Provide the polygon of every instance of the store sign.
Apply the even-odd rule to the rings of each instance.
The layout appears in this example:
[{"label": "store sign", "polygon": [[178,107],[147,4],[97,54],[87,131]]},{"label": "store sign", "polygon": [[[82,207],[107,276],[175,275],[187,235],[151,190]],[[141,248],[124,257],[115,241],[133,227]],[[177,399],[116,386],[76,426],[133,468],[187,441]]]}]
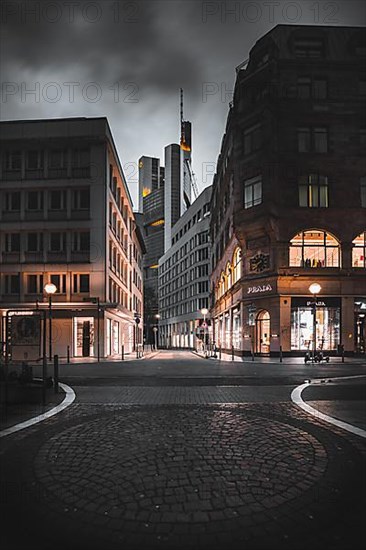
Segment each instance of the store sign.
[{"label": "store sign", "polygon": [[[327,297],[325,298],[318,298],[316,301],[316,306],[321,308],[322,307],[341,307],[341,298]],[[299,297],[301,298],[296,297],[291,299],[291,303],[292,307],[302,307],[311,308],[314,303],[314,299],[307,297]]]},{"label": "store sign", "polygon": [[267,292],[271,292],[273,289],[271,284],[265,284],[261,285],[248,287],[247,292],[247,294],[255,294]]}]

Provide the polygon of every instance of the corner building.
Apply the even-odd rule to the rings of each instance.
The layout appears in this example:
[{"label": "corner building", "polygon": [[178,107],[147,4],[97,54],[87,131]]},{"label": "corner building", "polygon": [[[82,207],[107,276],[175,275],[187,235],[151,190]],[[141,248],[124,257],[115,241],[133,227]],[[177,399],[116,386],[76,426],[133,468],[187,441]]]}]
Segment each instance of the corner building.
[{"label": "corner building", "polygon": [[56,286],[56,292],[52,297],[52,329],[53,353],[65,357],[69,345],[70,357],[98,357],[121,357],[122,345],[126,353],[131,352],[142,339],[142,320],[138,327],[134,319],[143,315],[142,259],[144,244],[132,210],[132,203],[110,129],[106,118],[71,118],[25,121],[0,122],[1,163],[0,184],[0,312],[2,323],[2,340],[5,341],[5,319],[7,310],[48,309],[48,300],[43,287],[50,282]]},{"label": "corner building", "polygon": [[211,315],[214,320],[214,338],[225,349],[233,348],[237,354],[278,355],[281,345],[284,354],[300,355],[313,347],[313,298],[308,288],[314,281],[321,285],[316,311],[316,347],[335,354],[341,344],[347,354],[364,354],[366,329],[366,165],[365,161],[366,131],[365,105],[366,93],[366,40],[363,28],[279,25],[259,40],[252,49],[248,60],[238,67],[235,89],[214,180],[211,207],[212,267],[211,286]]}]

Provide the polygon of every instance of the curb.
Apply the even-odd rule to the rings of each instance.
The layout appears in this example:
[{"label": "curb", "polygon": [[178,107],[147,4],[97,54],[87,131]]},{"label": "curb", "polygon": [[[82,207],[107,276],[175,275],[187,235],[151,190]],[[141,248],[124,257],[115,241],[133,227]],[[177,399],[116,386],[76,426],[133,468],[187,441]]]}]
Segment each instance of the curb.
[{"label": "curb", "polygon": [[[362,429],[340,420],[325,414],[307,404],[302,398],[301,393],[302,395],[303,390],[311,385],[311,382],[306,382],[299,386],[294,389],[291,394],[291,399],[293,403],[306,412],[311,415],[328,423],[336,426],[342,429],[359,436],[359,437],[366,438],[366,431]],[[315,383],[320,383],[319,382],[314,380]]]},{"label": "curb", "polygon": [[27,428],[43,421],[61,412],[72,404],[76,397],[76,395],[72,388],[65,384],[60,383],[59,386],[64,390],[66,395],[62,403],[42,414],[0,431],[0,438],[5,437],[12,434]]}]

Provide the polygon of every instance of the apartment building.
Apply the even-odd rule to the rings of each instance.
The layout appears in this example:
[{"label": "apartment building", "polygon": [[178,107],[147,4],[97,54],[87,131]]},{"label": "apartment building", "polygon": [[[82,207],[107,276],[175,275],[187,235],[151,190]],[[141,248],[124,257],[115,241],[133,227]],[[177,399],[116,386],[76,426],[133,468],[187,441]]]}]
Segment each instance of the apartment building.
[{"label": "apartment building", "polygon": [[[0,313],[2,320],[2,340],[6,341],[5,318],[8,311],[49,309],[49,299],[45,292],[45,285],[50,282],[57,287],[51,302],[53,353],[62,356],[87,357],[112,357],[131,352],[142,339],[143,296],[142,275],[142,257],[144,245],[140,231],[136,225],[130,196],[107,118],[69,118],[0,122],[1,163],[0,174]],[[140,324],[135,322],[136,318],[142,319]]]}]

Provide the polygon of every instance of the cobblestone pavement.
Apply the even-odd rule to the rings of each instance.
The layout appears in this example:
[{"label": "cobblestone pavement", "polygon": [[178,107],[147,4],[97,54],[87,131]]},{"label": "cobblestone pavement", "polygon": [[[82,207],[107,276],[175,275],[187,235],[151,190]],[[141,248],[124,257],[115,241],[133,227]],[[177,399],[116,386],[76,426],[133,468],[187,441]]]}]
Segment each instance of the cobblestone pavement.
[{"label": "cobblestone pavement", "polygon": [[40,549],[100,550],[161,549],[255,549],[260,550],[291,549],[358,549],[364,547],[365,450],[363,441],[308,417],[293,405],[286,403],[272,403],[228,405],[104,405],[76,403],[61,415],[6,439],[1,451],[2,497],[2,548],[7,550]]}]

